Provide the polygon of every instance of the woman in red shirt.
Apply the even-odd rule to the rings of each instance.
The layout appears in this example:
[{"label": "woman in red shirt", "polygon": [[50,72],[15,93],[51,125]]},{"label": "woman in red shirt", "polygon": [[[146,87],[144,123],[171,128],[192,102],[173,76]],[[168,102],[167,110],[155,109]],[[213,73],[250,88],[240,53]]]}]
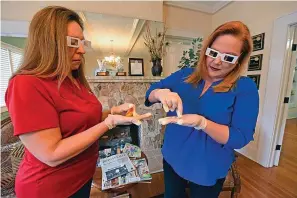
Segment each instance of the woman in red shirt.
[{"label": "woman in red shirt", "polygon": [[130,108],[130,104],[125,104],[112,108],[106,120],[102,114],[102,106],[90,89],[83,72],[85,48],[90,47],[90,43],[84,39],[82,21],[76,12],[65,8],[53,6],[44,8],[34,15],[30,25],[27,46],[25,51],[23,64],[10,80],[6,95],[6,102],[14,127],[14,135],[19,136],[25,147],[25,154],[16,177],[16,193],[18,198],[41,198],[89,197],[92,178],[95,171],[98,154],[98,138],[114,126],[133,123],[138,124],[139,120],[134,117],[129,117],[113,114],[122,114]]}]

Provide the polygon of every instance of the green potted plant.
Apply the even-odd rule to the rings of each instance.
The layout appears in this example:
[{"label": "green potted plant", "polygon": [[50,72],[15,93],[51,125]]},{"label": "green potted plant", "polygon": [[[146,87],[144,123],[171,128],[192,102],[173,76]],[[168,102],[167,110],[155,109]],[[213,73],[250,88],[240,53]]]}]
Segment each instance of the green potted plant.
[{"label": "green potted plant", "polygon": [[192,43],[192,47],[188,50],[184,50],[183,52],[183,56],[182,56],[180,61],[178,67],[182,69],[188,67],[196,67],[196,66],[198,62],[200,57],[200,53],[202,46],[202,41],[203,41],[202,37],[198,37],[198,38],[193,39],[191,45]]}]

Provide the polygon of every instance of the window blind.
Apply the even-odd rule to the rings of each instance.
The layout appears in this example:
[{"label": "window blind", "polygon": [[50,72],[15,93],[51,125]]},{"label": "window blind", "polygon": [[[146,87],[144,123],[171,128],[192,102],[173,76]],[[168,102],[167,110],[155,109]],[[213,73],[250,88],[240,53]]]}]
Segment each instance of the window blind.
[{"label": "window blind", "polygon": [[5,93],[8,86],[9,79],[11,76],[13,72],[15,72],[20,65],[22,61],[23,56],[20,50],[19,49],[15,49],[12,47],[6,47],[2,42],[1,51],[1,67],[0,72],[1,70],[0,87],[0,92],[1,90],[0,97],[0,103],[1,107],[5,106]]}]

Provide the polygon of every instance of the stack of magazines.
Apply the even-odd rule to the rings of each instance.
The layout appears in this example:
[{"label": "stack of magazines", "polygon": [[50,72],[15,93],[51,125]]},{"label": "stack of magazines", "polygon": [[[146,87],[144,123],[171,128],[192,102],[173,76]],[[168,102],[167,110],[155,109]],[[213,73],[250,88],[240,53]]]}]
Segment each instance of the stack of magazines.
[{"label": "stack of magazines", "polygon": [[150,182],[152,178],[149,172],[149,169],[145,158],[139,159],[130,160],[130,159],[127,153],[118,154],[102,159],[101,159],[100,163],[102,171],[102,190],[104,190],[119,187],[128,184],[132,183],[145,182]]}]

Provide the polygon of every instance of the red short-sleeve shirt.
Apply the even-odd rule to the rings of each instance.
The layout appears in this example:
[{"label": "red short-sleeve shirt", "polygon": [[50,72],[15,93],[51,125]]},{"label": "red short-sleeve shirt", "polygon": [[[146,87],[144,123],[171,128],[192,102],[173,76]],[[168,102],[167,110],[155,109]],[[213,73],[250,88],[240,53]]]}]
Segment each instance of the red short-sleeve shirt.
[{"label": "red short-sleeve shirt", "polygon": [[[60,127],[63,139],[86,130],[100,122],[102,117],[102,106],[95,96],[79,82],[80,90],[67,77],[58,89],[58,80],[51,78],[44,79],[26,75],[18,75],[10,81],[6,94],[6,104],[14,126],[14,135],[19,135],[45,129]],[[55,167],[51,167],[43,163],[36,158],[25,148],[25,154],[18,171],[16,178],[16,193],[18,198],[54,198],[63,198],[68,197],[73,194],[89,180],[91,179],[95,171],[98,154],[98,143],[96,142],[86,150],[75,157]]]}]

